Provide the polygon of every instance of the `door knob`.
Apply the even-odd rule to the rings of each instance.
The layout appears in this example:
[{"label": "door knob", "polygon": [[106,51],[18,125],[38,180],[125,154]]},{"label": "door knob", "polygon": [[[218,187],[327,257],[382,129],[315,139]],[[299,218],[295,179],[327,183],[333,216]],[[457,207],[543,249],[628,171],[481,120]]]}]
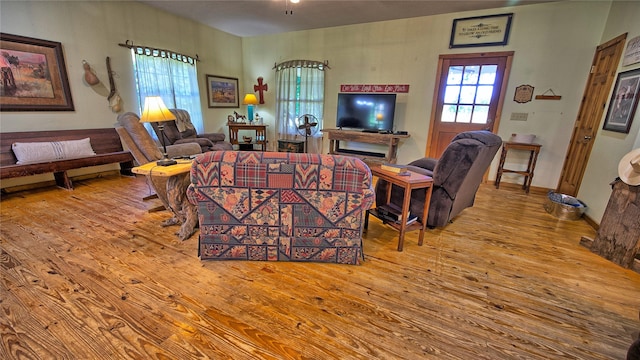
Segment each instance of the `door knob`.
[{"label": "door knob", "polygon": [[584,136],[584,139],[587,140],[591,140],[592,137],[590,136]]}]

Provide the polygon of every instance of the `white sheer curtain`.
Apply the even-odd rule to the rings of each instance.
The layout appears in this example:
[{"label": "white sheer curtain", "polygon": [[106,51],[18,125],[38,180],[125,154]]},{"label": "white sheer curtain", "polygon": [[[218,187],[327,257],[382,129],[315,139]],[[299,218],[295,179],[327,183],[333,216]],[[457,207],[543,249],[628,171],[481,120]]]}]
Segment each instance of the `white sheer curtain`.
[{"label": "white sheer curtain", "polygon": [[[204,133],[204,128],[197,77],[196,60],[190,57],[163,50],[134,47],[132,53],[137,90],[141,114],[146,96],[161,96],[168,108],[178,108],[187,110],[198,133]],[[148,129],[155,138],[155,134],[149,124]]]},{"label": "white sheer curtain", "polygon": [[322,153],[322,134],[319,130],[323,128],[324,80],[324,72],[326,64],[314,61],[296,60],[276,65],[277,100],[276,98],[276,128],[278,132],[278,139],[297,140],[305,140],[304,130],[298,130],[297,124],[303,123],[305,119],[298,119],[303,115],[309,114],[315,116],[318,123],[314,130],[313,135],[307,139],[308,153]]}]

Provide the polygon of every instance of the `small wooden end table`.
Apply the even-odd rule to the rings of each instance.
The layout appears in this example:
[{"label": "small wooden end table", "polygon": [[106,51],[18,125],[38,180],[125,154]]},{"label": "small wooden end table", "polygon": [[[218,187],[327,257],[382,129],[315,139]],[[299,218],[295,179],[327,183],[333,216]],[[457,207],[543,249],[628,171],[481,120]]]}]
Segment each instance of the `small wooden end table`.
[{"label": "small wooden end table", "polygon": [[[266,129],[268,125],[264,124],[258,124],[250,123],[252,124],[238,123],[228,123],[230,139],[231,145],[238,145],[240,150],[245,150],[242,145],[244,145],[249,149],[253,149],[253,144],[260,145],[260,151],[266,151],[267,144],[268,142],[267,138]],[[244,142],[239,139],[238,131],[249,131],[253,131],[255,135],[251,142]]]},{"label": "small wooden end table", "polygon": [[422,247],[426,226],[433,185],[433,179],[429,176],[424,175],[409,171],[409,175],[399,175],[389,171],[383,170],[379,165],[370,167],[372,174],[380,179],[386,180],[389,184],[386,196],[386,203],[390,202],[392,184],[404,188],[404,196],[401,211],[402,215],[402,219],[408,219],[407,214],[409,214],[411,194],[412,190],[417,189],[425,189],[425,200],[423,212],[422,221],[417,221],[408,225],[403,221],[399,224],[385,219],[378,215],[374,208],[366,211],[364,229],[368,229],[368,218],[369,214],[374,215],[385,223],[399,230],[398,251],[403,251],[404,236],[406,231],[419,228],[420,231],[418,245]]},{"label": "small wooden end table", "polygon": [[163,221],[162,226],[168,226],[182,223],[180,230],[176,234],[180,240],[186,240],[194,233],[197,223],[197,210],[196,206],[190,203],[186,196],[186,190],[190,183],[191,160],[177,160],[178,164],[167,166],[158,166],[155,161],[131,169],[133,173],[148,176],[156,188],[166,186],[166,197],[161,196],[160,191],[158,194],[162,201],[166,203],[174,215],[171,219]]},{"label": "small wooden end table", "polygon": [[[501,178],[503,173],[515,173],[524,176],[524,182],[522,188],[528,195],[534,174],[534,170],[539,152],[542,145],[534,143],[521,143],[505,141],[503,142],[501,156],[497,172],[495,183],[495,187],[499,189]],[[527,169],[523,171],[504,169],[504,165],[508,150],[520,150],[529,151],[530,153]]]}]

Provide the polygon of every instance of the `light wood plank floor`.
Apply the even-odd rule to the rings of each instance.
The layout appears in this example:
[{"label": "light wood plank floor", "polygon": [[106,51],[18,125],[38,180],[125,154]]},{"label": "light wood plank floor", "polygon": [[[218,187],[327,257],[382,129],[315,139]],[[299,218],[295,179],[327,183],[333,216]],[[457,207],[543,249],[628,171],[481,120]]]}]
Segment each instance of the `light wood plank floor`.
[{"label": "light wood plank floor", "polygon": [[177,227],[161,228],[159,223],[169,217],[168,212],[147,213],[151,203],[140,200],[150,192],[144,179],[111,176],[77,182],[75,191],[50,188],[4,195],[0,204],[0,359],[514,359],[622,359],[640,328],[640,275],[601,258],[579,245],[580,236],[595,237],[595,232],[583,221],[559,221],[542,209],[545,196],[482,185],[474,207],[467,210],[443,230],[430,230],[422,247],[417,246],[417,232],[408,234],[403,252],[397,252],[397,232],[373,218],[364,240],[366,260],[361,266],[301,263],[233,262],[201,262],[196,255],[197,235],[181,243],[173,234]]}]

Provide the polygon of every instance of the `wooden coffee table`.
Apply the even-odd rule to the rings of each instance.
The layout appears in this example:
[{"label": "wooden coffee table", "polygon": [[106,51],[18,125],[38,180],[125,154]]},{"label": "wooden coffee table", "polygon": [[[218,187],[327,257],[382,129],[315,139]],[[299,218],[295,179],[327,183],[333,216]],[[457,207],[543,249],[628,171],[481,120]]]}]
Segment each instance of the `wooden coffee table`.
[{"label": "wooden coffee table", "polygon": [[133,173],[148,176],[157,189],[164,187],[166,188],[166,197],[158,191],[158,196],[165,205],[174,213],[172,218],[163,222],[161,226],[168,226],[182,223],[180,230],[176,234],[180,240],[186,240],[194,233],[197,225],[197,210],[196,206],[190,203],[186,196],[186,190],[190,183],[191,160],[178,160],[178,164],[167,166],[158,166],[155,161],[131,169]]},{"label": "wooden coffee table", "polygon": [[410,175],[399,175],[389,171],[383,170],[379,165],[370,167],[372,174],[380,179],[387,180],[390,184],[387,190],[386,199],[386,203],[389,203],[391,194],[392,185],[401,186],[404,190],[404,197],[401,211],[403,219],[407,219],[407,214],[409,213],[409,209],[412,189],[425,189],[425,200],[423,212],[422,221],[417,221],[408,225],[403,221],[399,224],[385,219],[378,215],[374,208],[366,211],[364,228],[368,228],[368,218],[369,214],[374,215],[385,223],[399,230],[398,251],[403,251],[404,236],[406,231],[419,228],[420,232],[418,245],[422,247],[427,222],[433,184],[433,179],[429,176],[424,175],[409,171]]}]

